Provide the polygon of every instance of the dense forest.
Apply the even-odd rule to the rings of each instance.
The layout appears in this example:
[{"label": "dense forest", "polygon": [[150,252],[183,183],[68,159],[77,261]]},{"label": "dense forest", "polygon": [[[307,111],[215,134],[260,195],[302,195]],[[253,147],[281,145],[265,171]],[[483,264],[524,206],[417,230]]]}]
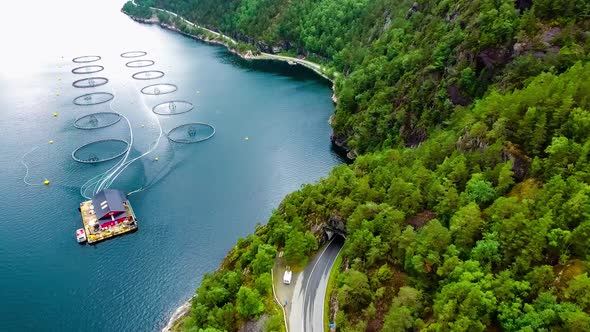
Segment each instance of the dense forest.
[{"label": "dense forest", "polygon": [[248,42],[263,51],[281,52],[311,58],[342,73],[335,83],[339,100],[333,122],[335,141],[358,155],[353,164],[336,167],[328,177],[287,196],[269,220],[252,235],[239,241],[218,271],[205,277],[192,303],[192,311],[181,328],[191,331],[232,331],[246,321],[267,313],[266,331],[281,330],[280,312],[271,304],[269,271],[277,250],[284,251],[288,263],[302,266],[323,240],[321,229],[342,227],[347,236],[330,301],[338,304],[335,318],[339,331],[590,331],[590,155],[590,39],[590,0],[509,0],[424,0],[415,2],[402,0],[227,0],[146,0],[142,3],[168,9],[198,23]]}]

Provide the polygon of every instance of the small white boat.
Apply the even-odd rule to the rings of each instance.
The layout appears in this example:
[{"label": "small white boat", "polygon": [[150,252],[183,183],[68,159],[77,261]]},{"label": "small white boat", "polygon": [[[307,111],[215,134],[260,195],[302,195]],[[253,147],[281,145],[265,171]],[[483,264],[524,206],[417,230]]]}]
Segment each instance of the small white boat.
[{"label": "small white boat", "polygon": [[85,230],[83,228],[79,228],[81,229],[76,230],[76,238],[78,243],[81,243],[86,242],[87,238],[86,237]]}]

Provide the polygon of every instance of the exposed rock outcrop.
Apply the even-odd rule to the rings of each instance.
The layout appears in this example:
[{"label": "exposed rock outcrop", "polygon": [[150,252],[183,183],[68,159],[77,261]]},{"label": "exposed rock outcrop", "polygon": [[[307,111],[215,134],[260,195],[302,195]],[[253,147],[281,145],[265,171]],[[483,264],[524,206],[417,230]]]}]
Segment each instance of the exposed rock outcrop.
[{"label": "exposed rock outcrop", "polygon": [[347,145],[346,138],[338,135],[334,133],[332,133],[330,137],[331,142],[334,149],[337,153],[351,161],[355,159],[357,155],[351,148]]},{"label": "exposed rock outcrop", "polygon": [[413,127],[409,125],[403,125],[400,129],[400,135],[405,141],[407,147],[417,147],[421,143],[426,140],[427,136],[427,129],[420,127]]},{"label": "exposed rock outcrop", "polygon": [[330,309],[329,316],[329,321],[331,322],[335,322],[337,313],[338,313],[339,308],[339,304],[337,298],[337,294],[334,290],[331,295],[330,297],[329,308]]},{"label": "exposed rock outcrop", "polygon": [[264,331],[264,324],[269,317],[267,316],[269,315],[262,315],[259,319],[255,321],[251,320],[247,321],[243,326],[242,325],[238,331],[239,332],[260,332]]},{"label": "exposed rock outcrop", "polygon": [[533,0],[515,0],[515,7],[520,10],[521,13],[525,11],[526,10],[531,8],[533,4]]},{"label": "exposed rock outcrop", "polygon": [[561,48],[560,46],[556,44],[557,37],[562,33],[562,29],[559,27],[551,27],[542,31],[541,34],[532,39],[525,39],[520,40],[513,45],[513,51],[514,55],[532,54],[538,58],[542,58],[549,54],[556,54],[560,52]]},{"label": "exposed rock outcrop", "polygon": [[384,20],[386,20],[384,25],[382,31],[383,32],[387,31],[391,25],[392,22],[391,17],[389,12],[387,12],[385,13],[386,19]]},{"label": "exposed rock outcrop", "polygon": [[516,145],[510,143],[503,149],[503,160],[512,160],[512,168],[513,176],[518,182],[523,181],[526,177],[531,164],[531,158],[525,155]]},{"label": "exposed rock outcrop", "polygon": [[488,143],[483,139],[481,137],[475,136],[470,133],[469,129],[466,128],[464,134],[459,137],[456,143],[457,149],[464,152],[473,151],[484,151],[488,147]]},{"label": "exposed rock outcrop", "polygon": [[456,85],[450,85],[447,89],[447,93],[449,97],[449,98],[454,105],[458,105],[465,106],[470,104],[472,100],[470,99],[472,98],[467,97],[461,92],[459,87]]},{"label": "exposed rock outcrop", "polygon": [[505,65],[510,59],[511,55],[511,49],[499,49],[489,48],[480,52],[477,56],[477,66],[480,70],[484,68],[493,69],[497,67]]},{"label": "exposed rock outcrop", "polygon": [[416,2],[414,2],[408,11],[406,17],[406,19],[410,19],[414,13],[420,10],[420,5]]}]

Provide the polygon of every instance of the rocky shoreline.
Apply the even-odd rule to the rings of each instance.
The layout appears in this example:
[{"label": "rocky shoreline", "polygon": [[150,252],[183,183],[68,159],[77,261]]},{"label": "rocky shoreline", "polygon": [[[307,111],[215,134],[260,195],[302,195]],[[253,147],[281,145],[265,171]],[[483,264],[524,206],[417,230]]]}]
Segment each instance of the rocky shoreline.
[{"label": "rocky shoreline", "polygon": [[[334,80],[323,72],[320,65],[303,59],[267,53],[254,54],[250,51],[244,52],[240,52],[233,46],[237,45],[237,42],[229,37],[217,32],[200,27],[186,21],[196,27],[204,30],[210,33],[215,34],[222,39],[211,39],[205,36],[195,35],[184,32],[175,26],[160,22],[156,16],[154,16],[148,19],[136,17],[129,15],[128,16],[137,22],[147,24],[157,24],[166,29],[180,33],[190,38],[206,42],[207,43],[224,46],[231,52],[247,60],[273,60],[287,62],[290,64],[298,64],[312,70],[321,76],[334,84]],[[232,41],[234,45],[231,45],[223,40],[228,40]],[[337,101],[335,93],[332,97],[333,102]],[[335,90],[333,85],[331,90]],[[164,11],[171,15],[173,14]]]},{"label": "rocky shoreline", "polygon": [[191,298],[176,309],[170,318],[167,324],[161,331],[164,332],[171,332],[173,331],[173,327],[188,314],[190,313],[191,304],[192,298]]}]

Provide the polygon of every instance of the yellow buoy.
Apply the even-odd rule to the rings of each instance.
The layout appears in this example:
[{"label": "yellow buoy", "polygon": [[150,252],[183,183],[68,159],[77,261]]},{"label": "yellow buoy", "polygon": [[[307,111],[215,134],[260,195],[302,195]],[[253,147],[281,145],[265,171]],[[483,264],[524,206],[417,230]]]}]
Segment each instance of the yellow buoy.
[{"label": "yellow buoy", "polygon": [[55,141],[51,140],[50,139],[49,144],[53,144],[54,142]]},{"label": "yellow buoy", "polygon": [[155,157],[154,160],[157,161],[160,159],[157,157]]},{"label": "yellow buoy", "polygon": [[50,183],[50,181],[46,179],[44,182],[45,185],[49,185]]},{"label": "yellow buoy", "polygon": [[57,111],[56,113],[55,111],[53,114],[54,117],[57,117],[58,115]]},{"label": "yellow buoy", "polygon": [[56,93],[56,96],[60,96],[60,94],[58,93]]}]

